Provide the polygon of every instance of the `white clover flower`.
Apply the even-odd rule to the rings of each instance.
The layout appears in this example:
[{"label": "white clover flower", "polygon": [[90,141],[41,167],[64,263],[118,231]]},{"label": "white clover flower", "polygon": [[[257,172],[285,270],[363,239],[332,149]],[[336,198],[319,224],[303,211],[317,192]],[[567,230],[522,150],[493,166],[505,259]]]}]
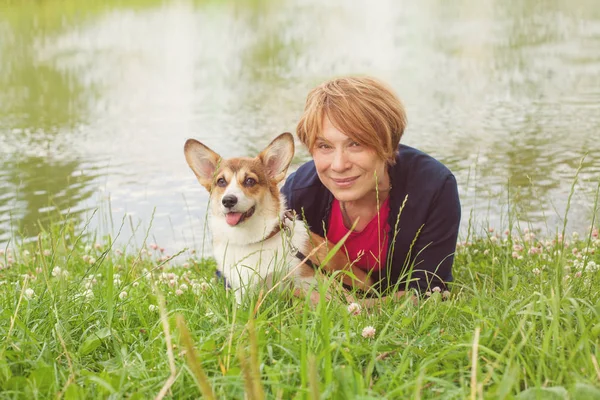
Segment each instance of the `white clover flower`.
[{"label": "white clover flower", "polygon": [[362,334],[362,336],[365,338],[370,338],[368,339],[374,338],[376,333],[376,329],[372,326],[367,326],[363,329]]},{"label": "white clover flower", "polygon": [[27,299],[32,299],[35,295],[34,289],[28,288],[26,290],[25,288],[24,294]]},{"label": "white clover flower", "polygon": [[96,259],[92,257],[91,256],[88,260],[88,262],[91,266],[92,265],[96,263]]},{"label": "white clover flower", "polygon": [[539,275],[541,273],[540,269],[536,268],[535,267],[532,271],[533,274],[535,275]]},{"label": "white clover flower", "polygon": [[134,281],[136,282],[133,282],[132,286],[134,287],[138,287],[139,286],[139,282],[138,281]]},{"label": "white clover flower", "polygon": [[348,305],[347,310],[350,314],[355,315],[359,315],[361,312],[361,306],[357,303],[353,302]]},{"label": "white clover flower", "polygon": [[578,271],[575,273],[575,277],[580,278],[582,276],[582,272],[581,271]]},{"label": "white clover flower", "polygon": [[449,299],[451,296],[451,292],[447,290],[446,290],[442,292],[442,298],[445,299]]},{"label": "white clover flower", "polygon": [[51,254],[51,250],[47,249],[45,249],[42,254],[45,256],[50,256]]},{"label": "white clover flower", "polygon": [[175,294],[178,296],[180,296],[184,293],[181,289],[177,289],[175,292]]},{"label": "white clover flower", "polygon": [[94,247],[96,250],[100,250],[102,247],[103,246],[99,243],[95,243],[94,246]]},{"label": "white clover flower", "polygon": [[513,251],[518,252],[522,251],[525,248],[522,245],[518,244],[514,244],[513,247]]},{"label": "white clover flower", "polygon": [[440,287],[437,286],[433,288],[432,291],[433,292],[441,293],[441,291],[442,291]]},{"label": "white clover flower", "polygon": [[55,266],[52,271],[52,276],[56,277],[60,277],[62,272],[62,270],[59,266]]},{"label": "white clover flower", "polygon": [[486,256],[490,254],[490,250],[489,249],[485,249],[483,253],[484,256]]},{"label": "white clover flower", "polygon": [[87,298],[85,299],[90,299],[94,298],[94,294],[92,290],[90,289],[88,289],[83,292],[83,297]]},{"label": "white clover flower", "polygon": [[119,297],[121,300],[125,300],[123,299],[127,298],[128,294],[126,291],[122,291],[119,295]]},{"label": "white clover flower", "polygon": [[155,305],[151,304],[150,306],[149,304],[149,311],[152,312],[156,312],[158,311],[158,307]]},{"label": "white clover flower", "polygon": [[204,282],[198,283],[196,282],[192,284],[192,289],[194,293],[198,295],[201,292],[205,292],[210,288],[210,284],[206,282]]},{"label": "white clover flower", "polygon": [[179,289],[183,291],[184,292],[188,290],[188,286],[184,283],[185,284],[181,284],[179,287]]}]

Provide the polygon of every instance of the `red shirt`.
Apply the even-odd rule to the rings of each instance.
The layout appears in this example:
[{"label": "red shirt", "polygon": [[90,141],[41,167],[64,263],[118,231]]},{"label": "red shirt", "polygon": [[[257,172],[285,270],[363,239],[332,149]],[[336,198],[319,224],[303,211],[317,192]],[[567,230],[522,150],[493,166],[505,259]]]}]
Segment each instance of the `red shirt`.
[{"label": "red shirt", "polygon": [[[379,271],[385,264],[387,257],[387,251],[389,240],[388,236],[390,229],[388,222],[389,208],[389,196],[381,206],[378,214],[372,218],[364,229],[359,232],[353,231],[349,236],[345,242],[343,248],[349,256],[351,261],[355,261],[355,265],[366,272],[375,271]],[[330,215],[328,229],[326,233],[327,240],[337,244],[349,231],[344,225],[342,213],[339,201],[334,198]]]}]

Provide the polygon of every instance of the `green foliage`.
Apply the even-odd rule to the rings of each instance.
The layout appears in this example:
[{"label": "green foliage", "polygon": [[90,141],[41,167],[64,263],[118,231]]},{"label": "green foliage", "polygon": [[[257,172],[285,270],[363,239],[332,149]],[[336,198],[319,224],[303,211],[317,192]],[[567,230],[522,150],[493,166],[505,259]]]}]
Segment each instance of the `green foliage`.
[{"label": "green foliage", "polygon": [[[258,293],[238,306],[229,292],[214,277],[215,266],[212,260],[200,260],[188,251],[171,258],[155,246],[147,249],[113,248],[111,237],[97,244],[65,225],[40,236],[39,243],[2,251],[0,277],[0,335],[5,338],[0,345],[0,398],[50,397],[79,398],[131,397],[144,398],[156,396],[170,375],[165,332],[161,323],[158,297],[165,296],[165,313],[173,346],[175,380],[168,392],[178,398],[198,398],[199,384],[185,358],[186,349],[180,340],[175,315],[181,315],[190,332],[188,337],[195,346],[196,363],[206,375],[204,384],[219,398],[242,398],[248,387],[263,388],[266,398],[305,398],[316,392],[323,398],[464,398],[472,395],[488,398],[596,398],[600,392],[598,381],[600,298],[597,291],[600,242],[595,229],[585,238],[538,240],[532,232],[490,234],[459,244],[455,262],[455,281],[449,294],[433,289],[414,302],[410,300],[382,300],[380,306],[350,314],[343,300],[322,301],[314,308],[308,301],[274,292],[262,299]],[[258,371],[260,386],[247,386],[252,371]],[[376,332],[373,338],[363,337],[363,328],[373,326]],[[474,348],[478,349],[475,365],[472,360]],[[250,319],[256,336],[250,335]],[[481,332],[475,344],[475,329]]]}]

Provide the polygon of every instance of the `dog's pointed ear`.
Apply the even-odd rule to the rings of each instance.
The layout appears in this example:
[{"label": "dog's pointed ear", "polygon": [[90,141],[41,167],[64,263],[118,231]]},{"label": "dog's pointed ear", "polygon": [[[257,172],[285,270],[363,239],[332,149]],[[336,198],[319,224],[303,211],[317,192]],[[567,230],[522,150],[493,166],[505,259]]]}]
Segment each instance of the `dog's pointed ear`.
[{"label": "dog's pointed ear", "polygon": [[266,168],[269,177],[277,183],[281,182],[285,177],[288,168],[293,158],[295,149],[293,137],[291,133],[287,132],[280,135],[276,138],[260,153],[258,157]]},{"label": "dog's pointed ear", "polygon": [[200,184],[206,188],[210,193],[215,172],[221,159],[219,155],[203,144],[194,139],[188,139],[185,144],[184,149],[185,158],[188,164],[196,176]]}]

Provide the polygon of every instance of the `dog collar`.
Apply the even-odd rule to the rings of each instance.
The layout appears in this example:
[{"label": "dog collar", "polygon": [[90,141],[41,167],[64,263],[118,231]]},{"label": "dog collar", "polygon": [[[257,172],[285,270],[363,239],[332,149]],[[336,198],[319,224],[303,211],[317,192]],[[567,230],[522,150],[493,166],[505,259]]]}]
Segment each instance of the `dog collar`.
[{"label": "dog collar", "polygon": [[287,210],[284,212],[283,219],[273,229],[267,236],[255,243],[263,242],[271,238],[277,234],[282,230],[285,230],[289,237],[291,236],[291,232],[289,232],[289,227],[286,223],[286,220],[295,221],[295,213],[291,210]]}]

